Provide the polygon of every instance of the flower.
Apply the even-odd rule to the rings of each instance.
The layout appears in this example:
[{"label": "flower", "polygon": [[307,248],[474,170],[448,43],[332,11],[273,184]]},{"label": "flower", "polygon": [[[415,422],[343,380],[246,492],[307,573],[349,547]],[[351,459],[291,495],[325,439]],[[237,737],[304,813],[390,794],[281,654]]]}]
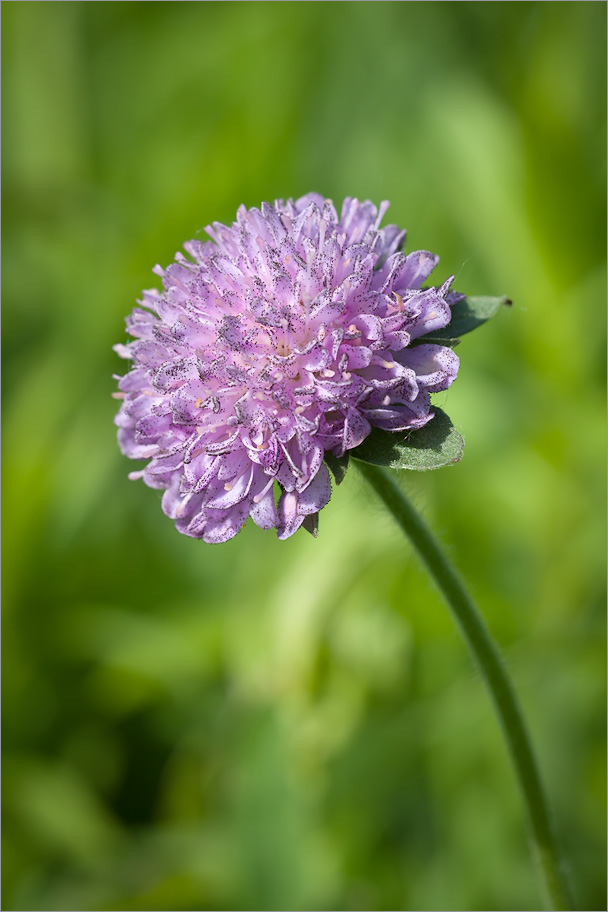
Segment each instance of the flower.
[{"label": "flower", "polygon": [[324,454],[339,457],[362,442],[373,426],[395,433],[418,429],[433,419],[429,393],[447,389],[458,374],[458,358],[449,347],[415,341],[450,322],[452,304],[463,296],[449,292],[453,276],[438,287],[421,288],[439,259],[427,251],[401,253],[405,232],[393,225],[379,228],[388,205],[346,198],[339,218],[332,202],[312,193],[295,201],[263,203],[260,209],[240,207],[232,227],[215,222],[206,230],[212,241],[193,240],[183,245],[191,259],[179,253],[168,268],[155,267],[165,290],[147,290],[127,321],[127,331],[135,340],[115,348],[119,355],[132,360],[132,369],[119,380],[121,407],[116,419],[120,449],[128,458],[150,460],[144,469],[129,475],[165,492],[161,504],[181,533],[217,543],[233,537],[250,517],[264,529],[276,528],[279,539],[290,537],[305,520],[307,527],[329,500],[332,488]]}]

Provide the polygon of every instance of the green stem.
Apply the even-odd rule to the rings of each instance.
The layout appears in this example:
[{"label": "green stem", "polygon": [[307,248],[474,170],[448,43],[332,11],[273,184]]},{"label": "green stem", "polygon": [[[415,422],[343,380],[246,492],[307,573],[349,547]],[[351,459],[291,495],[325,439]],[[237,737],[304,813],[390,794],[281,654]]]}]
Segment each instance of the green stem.
[{"label": "green stem", "polygon": [[542,874],[544,885],[551,908],[557,910],[570,910],[574,908],[561,866],[540,775],[518,701],[497,647],[489,634],[484,621],[455,569],[448,560],[434,536],[388,471],[370,464],[357,461],[357,466],[410,539],[446,600],[483,675],[499,716],[514,765],[530,820],[534,849]]}]

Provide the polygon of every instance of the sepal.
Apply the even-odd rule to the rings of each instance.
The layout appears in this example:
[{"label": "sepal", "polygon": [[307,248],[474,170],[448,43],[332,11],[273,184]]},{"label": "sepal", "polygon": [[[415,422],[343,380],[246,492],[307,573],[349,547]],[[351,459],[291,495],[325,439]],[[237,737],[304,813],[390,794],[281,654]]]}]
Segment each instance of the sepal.
[{"label": "sepal", "polygon": [[[340,485],[344,478],[348,468],[349,458],[349,454],[347,451],[342,457],[336,457],[331,451],[327,451],[324,456],[325,462],[333,475],[336,485]],[[355,450],[350,451],[355,453]]]},{"label": "sepal", "polygon": [[464,438],[454,427],[448,416],[440,408],[434,408],[434,418],[422,428],[408,432],[404,437],[401,433],[383,431],[375,427],[361,444],[350,451],[350,456],[364,462],[396,469],[407,469],[417,471],[428,471],[458,462],[462,456],[464,448]]},{"label": "sepal", "polygon": [[314,538],[318,538],[319,513],[317,512],[313,514],[306,515],[302,523],[303,528],[311,534]]},{"label": "sepal", "polygon": [[438,344],[454,347],[460,341],[460,337],[472,331],[482,325],[497,314],[503,306],[509,306],[513,303],[505,296],[496,297],[478,296],[476,297],[466,297],[452,305],[451,310],[452,314],[450,322],[445,328],[433,331],[415,340],[415,344],[431,342]]}]

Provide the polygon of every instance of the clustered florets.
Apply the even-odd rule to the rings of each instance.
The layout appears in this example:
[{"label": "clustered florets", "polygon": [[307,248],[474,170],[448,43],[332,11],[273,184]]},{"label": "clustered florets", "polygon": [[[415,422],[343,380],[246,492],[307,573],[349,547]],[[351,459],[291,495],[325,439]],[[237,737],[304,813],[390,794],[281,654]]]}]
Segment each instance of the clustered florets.
[{"label": "clustered florets", "polygon": [[231,228],[217,222],[207,229],[211,242],[191,241],[184,246],[191,260],[180,254],[166,270],[155,267],[163,281],[164,291],[148,290],[127,321],[127,332],[136,340],[114,348],[134,366],[119,382],[123,402],[116,419],[121,450],[130,458],[150,460],[144,469],[129,475],[164,491],[162,506],[181,532],[214,543],[234,537],[250,516],[262,529],[277,528],[279,539],[290,537],[306,519],[326,505],[332,492],[324,453],[340,456],[360,444],[374,426],[397,433],[419,428],[433,419],[429,394],[446,389],[456,377],[459,359],[449,347],[413,341],[447,325],[451,317],[450,305],[463,296],[449,292],[452,278],[439,287],[421,288],[439,259],[424,250],[405,255],[400,250],[406,233],[395,226],[378,227],[388,206],[346,198],[339,218],[332,203],[313,193],[294,201],[263,203],[260,210],[241,207]]}]

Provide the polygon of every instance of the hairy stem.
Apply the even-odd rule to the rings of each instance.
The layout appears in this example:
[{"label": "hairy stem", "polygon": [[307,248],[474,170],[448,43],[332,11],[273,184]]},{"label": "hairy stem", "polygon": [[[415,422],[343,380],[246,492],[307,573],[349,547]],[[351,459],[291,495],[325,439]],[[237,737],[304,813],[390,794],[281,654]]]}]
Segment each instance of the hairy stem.
[{"label": "hairy stem", "polygon": [[389,471],[357,460],[357,467],[371,485],[411,541],[443,595],[456,620],[488,687],[503,729],[529,816],[534,853],[539,865],[548,902],[553,910],[570,910],[574,908],[560,862],[547,804],[538,768],[518,701],[497,646],[491,637],[483,619],[457,572],[447,558],[435,537],[400,488]]}]

